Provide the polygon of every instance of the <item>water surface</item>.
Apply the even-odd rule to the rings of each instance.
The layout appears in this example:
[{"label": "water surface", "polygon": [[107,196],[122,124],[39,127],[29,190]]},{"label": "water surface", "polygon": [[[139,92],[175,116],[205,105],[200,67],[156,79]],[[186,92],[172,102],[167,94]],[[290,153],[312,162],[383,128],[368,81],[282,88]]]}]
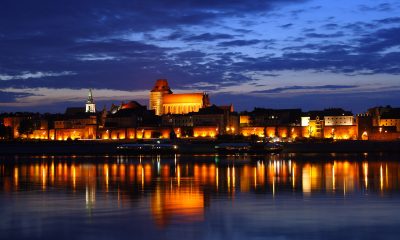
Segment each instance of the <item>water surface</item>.
[{"label": "water surface", "polygon": [[328,154],[322,155],[311,154],[303,155],[286,154],[282,155],[252,156],[99,156],[30,156],[20,157],[6,156],[0,157],[0,238],[5,239],[398,239],[400,232],[400,159],[398,155],[376,155],[358,154],[342,155]]}]

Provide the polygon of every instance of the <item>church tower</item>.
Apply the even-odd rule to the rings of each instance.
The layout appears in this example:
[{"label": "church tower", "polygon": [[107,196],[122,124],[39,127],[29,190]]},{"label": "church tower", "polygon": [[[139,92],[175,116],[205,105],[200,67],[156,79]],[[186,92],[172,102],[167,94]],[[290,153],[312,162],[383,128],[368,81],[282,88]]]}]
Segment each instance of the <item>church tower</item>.
[{"label": "church tower", "polygon": [[155,85],[151,91],[150,94],[150,98],[149,102],[150,110],[155,110],[155,114],[158,115],[162,115],[163,113],[163,97],[168,94],[172,94],[172,92],[170,88],[166,79],[160,79],[156,81]]},{"label": "church tower", "polygon": [[88,97],[86,103],[86,113],[95,113],[96,111],[95,103],[94,102],[92,92],[90,88],[89,90]]}]

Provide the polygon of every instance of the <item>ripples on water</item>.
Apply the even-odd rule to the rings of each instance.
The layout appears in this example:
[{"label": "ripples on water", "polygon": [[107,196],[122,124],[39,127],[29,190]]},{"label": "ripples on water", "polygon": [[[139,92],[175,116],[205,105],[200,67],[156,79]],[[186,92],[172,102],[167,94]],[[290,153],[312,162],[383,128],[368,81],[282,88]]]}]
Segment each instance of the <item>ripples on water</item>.
[{"label": "ripples on water", "polygon": [[243,239],[347,239],[351,238],[384,239],[397,239],[400,232],[400,160],[398,155],[309,155],[230,156],[226,157],[210,156],[118,156],[100,157],[88,156],[0,157],[0,238],[7,239],[55,239]]}]

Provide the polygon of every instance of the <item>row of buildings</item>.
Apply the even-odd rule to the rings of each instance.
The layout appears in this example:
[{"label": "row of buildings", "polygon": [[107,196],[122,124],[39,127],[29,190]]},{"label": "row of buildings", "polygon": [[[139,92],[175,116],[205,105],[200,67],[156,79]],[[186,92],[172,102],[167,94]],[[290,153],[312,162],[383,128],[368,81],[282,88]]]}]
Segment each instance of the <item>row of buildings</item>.
[{"label": "row of buildings", "polygon": [[284,140],[291,140],[307,138],[316,138],[374,140],[400,140],[400,108],[393,108],[389,106],[372,108],[362,114],[354,115],[350,112],[339,108],[334,108],[317,111],[304,112],[300,109],[272,109],[256,108],[252,111],[235,112],[232,104],[223,106],[212,105],[207,93],[193,93],[173,94],[166,79],[157,80],[150,93],[149,102],[149,108],[135,101],[113,105],[109,110],[105,109],[97,112],[91,89],[88,95],[85,107],[67,108],[64,114],[4,113],[0,115],[0,138],[21,138],[54,140],[97,139],[109,140],[128,139],[173,138],[215,138],[220,135],[241,135],[248,137],[253,135],[264,138],[278,138]]}]

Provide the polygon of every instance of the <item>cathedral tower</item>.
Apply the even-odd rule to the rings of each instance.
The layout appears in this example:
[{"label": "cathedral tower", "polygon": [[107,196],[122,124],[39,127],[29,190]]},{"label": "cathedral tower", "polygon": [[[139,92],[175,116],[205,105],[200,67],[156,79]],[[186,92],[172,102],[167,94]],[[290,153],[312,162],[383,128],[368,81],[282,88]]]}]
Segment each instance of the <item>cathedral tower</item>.
[{"label": "cathedral tower", "polygon": [[86,112],[89,113],[95,113],[96,111],[95,103],[94,102],[92,92],[90,88],[89,90],[88,97],[86,103]]},{"label": "cathedral tower", "polygon": [[151,91],[150,92],[150,97],[149,102],[150,110],[155,110],[155,114],[158,115],[162,115],[163,113],[163,97],[168,94],[172,94],[172,92],[170,88],[166,79],[160,79],[156,81],[155,85]]}]

